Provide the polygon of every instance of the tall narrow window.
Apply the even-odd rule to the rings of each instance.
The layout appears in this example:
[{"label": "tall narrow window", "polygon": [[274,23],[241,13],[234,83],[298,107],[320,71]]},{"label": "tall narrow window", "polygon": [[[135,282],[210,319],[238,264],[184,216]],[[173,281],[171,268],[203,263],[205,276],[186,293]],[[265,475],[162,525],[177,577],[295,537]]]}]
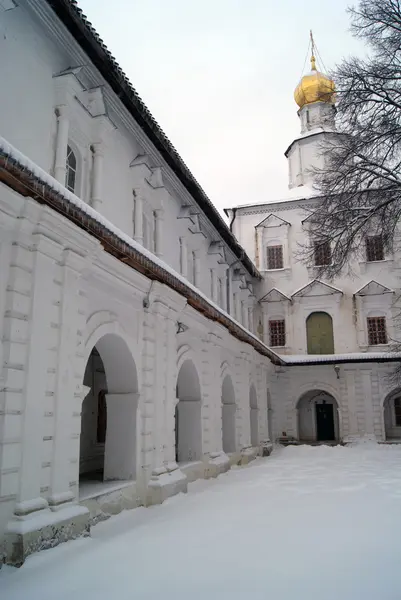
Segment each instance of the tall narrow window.
[{"label": "tall narrow window", "polygon": [[276,246],[267,246],[267,268],[272,270],[279,269],[283,268],[283,248],[280,244]]},{"label": "tall narrow window", "polygon": [[281,347],[285,346],[286,341],[285,326],[285,320],[269,320],[269,338],[270,346],[275,347]]},{"label": "tall narrow window", "polygon": [[384,250],[382,236],[378,235],[379,236],[370,236],[366,238],[366,258],[368,262],[380,261],[384,260]]},{"label": "tall narrow window", "polygon": [[66,170],[66,174],[65,185],[68,190],[74,193],[76,185],[77,165],[77,160],[75,154],[69,145],[67,147]]},{"label": "tall narrow window", "polygon": [[325,266],[331,264],[331,246],[329,241],[314,241],[314,260],[315,266]]},{"label": "tall narrow window", "polygon": [[386,321],[385,317],[371,317],[367,319],[368,337],[368,341],[369,345],[374,345],[387,344],[387,340]]}]

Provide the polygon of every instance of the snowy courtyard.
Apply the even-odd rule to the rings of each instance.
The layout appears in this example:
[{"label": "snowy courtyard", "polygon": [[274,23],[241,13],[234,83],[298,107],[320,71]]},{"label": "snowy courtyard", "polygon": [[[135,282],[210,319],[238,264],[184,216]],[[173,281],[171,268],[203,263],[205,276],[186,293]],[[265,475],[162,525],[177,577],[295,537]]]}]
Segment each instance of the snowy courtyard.
[{"label": "snowy courtyard", "polygon": [[317,600],[401,600],[401,445],[378,445],[368,443],[350,447],[292,447],[276,449],[270,458],[257,460],[248,467],[235,469],[215,480],[195,482],[188,494],[173,498],[160,506],[126,512],[92,528],[92,537],[71,542],[30,557],[21,569],[5,567],[0,571],[0,596],[6,600],[120,600],[145,599],[206,600],[216,599],[266,600],[270,598]]}]

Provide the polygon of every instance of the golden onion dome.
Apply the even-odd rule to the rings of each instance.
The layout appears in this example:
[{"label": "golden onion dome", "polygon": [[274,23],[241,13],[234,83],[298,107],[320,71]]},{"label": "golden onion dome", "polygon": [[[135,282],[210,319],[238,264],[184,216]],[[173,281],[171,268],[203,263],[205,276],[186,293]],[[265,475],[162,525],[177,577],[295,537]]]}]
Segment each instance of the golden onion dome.
[{"label": "golden onion dome", "polygon": [[312,53],[311,62],[311,72],[303,76],[294,93],[294,98],[299,107],[301,108],[305,105],[317,102],[335,103],[335,86],[334,81],[327,76],[316,69],[316,59]]}]

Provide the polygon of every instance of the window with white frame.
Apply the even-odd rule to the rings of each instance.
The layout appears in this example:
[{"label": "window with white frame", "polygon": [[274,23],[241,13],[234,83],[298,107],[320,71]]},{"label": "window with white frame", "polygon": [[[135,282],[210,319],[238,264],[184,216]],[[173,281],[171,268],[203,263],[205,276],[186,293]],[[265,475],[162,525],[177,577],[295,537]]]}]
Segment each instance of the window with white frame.
[{"label": "window with white frame", "polygon": [[375,316],[373,317],[368,317],[367,320],[368,344],[373,345],[387,344],[388,342],[387,332],[386,325],[386,318],[383,316]]},{"label": "window with white frame", "polygon": [[72,149],[70,145],[68,145],[67,148],[66,166],[65,187],[74,194],[76,192],[77,176],[77,158],[75,153]]},{"label": "window with white frame", "polygon": [[271,270],[282,269],[284,265],[283,256],[283,245],[270,245],[272,246],[267,246],[266,251],[267,269]]},{"label": "window with white frame", "polygon": [[284,347],[286,343],[285,320],[283,319],[270,319],[269,322],[269,345],[273,347]]},{"label": "window with white frame", "polygon": [[366,239],[366,258],[367,262],[375,262],[384,260],[385,256],[384,255],[384,249],[383,240],[381,235],[374,236],[368,236]]}]

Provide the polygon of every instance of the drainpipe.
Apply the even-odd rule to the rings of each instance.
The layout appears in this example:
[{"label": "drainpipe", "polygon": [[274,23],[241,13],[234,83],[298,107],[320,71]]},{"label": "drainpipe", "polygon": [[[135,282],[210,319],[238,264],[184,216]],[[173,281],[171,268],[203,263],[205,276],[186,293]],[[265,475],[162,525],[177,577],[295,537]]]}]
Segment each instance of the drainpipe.
[{"label": "drainpipe", "polygon": [[229,224],[229,228],[232,233],[233,229],[233,224],[236,218],[236,215],[238,208],[234,207],[236,208],[232,208],[232,211],[233,215],[232,219]]}]

